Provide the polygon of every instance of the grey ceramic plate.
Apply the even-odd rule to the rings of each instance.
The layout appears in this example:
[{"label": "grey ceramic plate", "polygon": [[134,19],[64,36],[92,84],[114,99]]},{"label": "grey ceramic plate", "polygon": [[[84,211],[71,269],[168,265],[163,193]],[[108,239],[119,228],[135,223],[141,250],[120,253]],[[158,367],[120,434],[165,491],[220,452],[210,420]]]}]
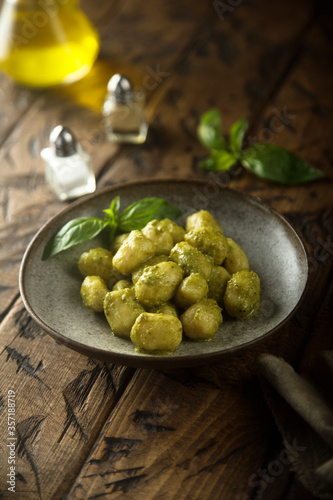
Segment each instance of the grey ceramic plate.
[{"label": "grey ceramic plate", "polygon": [[[297,234],[284,218],[258,200],[215,184],[198,181],[176,181],[162,180],[119,185],[107,188],[74,202],[49,221],[35,236],[24,255],[20,272],[20,289],[25,307],[36,322],[49,334],[69,347],[86,355],[125,365],[145,367],[178,367],[214,362],[229,353],[259,341],[282,325],[294,311],[300,300],[306,287],[308,270],[306,252]],[[208,209],[221,223],[225,234],[238,242],[246,251],[252,269],[260,275],[262,290],[262,303],[259,317],[246,322],[226,318],[213,340],[202,344],[184,340],[174,354],[165,356],[146,355],[135,352],[131,342],[114,336],[102,314],[97,314],[84,307],[80,295],[81,277],[77,269],[78,258],[84,250],[101,245],[98,238],[63,252],[45,261],[40,260],[45,246],[51,236],[70,219],[85,216],[103,216],[103,209],[108,207],[112,198],[117,195],[121,196],[121,209],[142,197],[155,196],[164,198],[183,209],[183,216],[178,222],[182,225],[188,215],[201,209]]]}]

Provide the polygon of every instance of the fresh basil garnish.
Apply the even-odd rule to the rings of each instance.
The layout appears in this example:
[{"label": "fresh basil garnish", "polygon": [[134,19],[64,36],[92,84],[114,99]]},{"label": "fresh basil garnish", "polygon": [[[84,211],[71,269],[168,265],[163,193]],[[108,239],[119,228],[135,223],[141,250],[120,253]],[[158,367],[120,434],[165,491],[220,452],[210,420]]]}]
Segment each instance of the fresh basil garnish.
[{"label": "fresh basil garnish", "polygon": [[213,151],[210,156],[206,158],[201,162],[200,166],[203,170],[210,171],[224,171],[228,170],[237,162],[239,157],[232,153],[225,150],[218,151]]},{"label": "fresh basil garnish", "polygon": [[112,201],[109,209],[104,209],[104,220],[96,217],[85,217],[73,219],[67,223],[50,239],[45,248],[43,253],[42,260],[45,260],[57,254],[78,244],[91,239],[98,235],[105,229],[109,229],[110,240],[113,240],[117,232],[127,232],[136,229],[141,229],[150,221],[154,219],[160,220],[166,218],[174,220],[182,214],[181,210],[163,199],[154,197],[152,198],[144,198],[130,205],[119,215],[120,203],[120,197],[116,196]]},{"label": "fresh basil garnish", "polygon": [[207,171],[226,171],[238,162],[245,168],[261,178],[279,183],[290,184],[303,183],[324,177],[323,172],[310,165],[295,154],[281,147],[266,143],[254,144],[244,149],[242,149],[245,134],[248,127],[248,122],[244,117],[233,124],[230,130],[229,139],[229,145],[222,135],[222,121],[220,112],[214,109],[207,112],[201,117],[197,132],[200,140],[210,151],[210,155],[200,163],[200,167]]},{"label": "fresh basil garnish", "polygon": [[121,214],[119,218],[119,229],[126,232],[136,229],[141,229],[150,221],[154,219],[160,220],[164,218],[168,218],[174,220],[182,214],[181,210],[163,199],[154,197],[152,198],[145,198],[127,207]]},{"label": "fresh basil garnish", "polygon": [[244,151],[240,160],[242,165],[248,170],[254,173],[259,177],[280,183],[295,184],[314,180],[323,177],[323,173],[319,170],[313,167],[296,155],[290,152],[285,149],[271,144],[264,143],[262,144],[255,144]]},{"label": "fresh basil garnish", "polygon": [[222,134],[222,129],[221,116],[219,110],[214,109],[205,113],[201,118],[198,129],[198,134],[200,139],[205,146],[210,150],[222,150],[226,148],[226,142]]},{"label": "fresh basil garnish", "polygon": [[230,147],[231,151],[235,154],[239,154],[241,150],[245,133],[248,128],[248,120],[245,118],[241,118],[241,119],[234,123],[231,128],[230,131]]},{"label": "fresh basil garnish", "polygon": [[115,236],[116,231],[118,227],[119,222],[119,218],[118,214],[120,207],[120,198],[121,197],[117,196],[112,201],[109,209],[105,209],[104,211],[105,215],[104,218],[109,228],[110,235],[109,233],[110,241],[112,242]]},{"label": "fresh basil garnish", "polygon": [[43,254],[42,260],[44,260],[55,255],[60,252],[78,244],[93,238],[99,234],[103,229],[107,227],[108,223],[98,218],[92,217],[83,217],[74,219],[65,224],[47,244]]}]

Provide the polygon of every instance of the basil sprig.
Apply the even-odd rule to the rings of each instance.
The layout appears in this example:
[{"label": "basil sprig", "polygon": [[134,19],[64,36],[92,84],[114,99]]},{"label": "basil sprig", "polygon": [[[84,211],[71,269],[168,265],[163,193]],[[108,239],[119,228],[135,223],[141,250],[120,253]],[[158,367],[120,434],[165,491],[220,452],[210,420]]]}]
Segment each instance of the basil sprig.
[{"label": "basil sprig", "polygon": [[120,197],[118,196],[111,201],[110,208],[104,210],[104,219],[93,217],[83,217],[70,220],[48,241],[41,260],[45,260],[71,247],[95,237],[105,229],[109,230],[110,241],[112,242],[117,232],[128,232],[135,229],[141,229],[150,221],[154,219],[160,220],[166,218],[174,220],[182,214],[181,210],[163,199],[155,197],[148,198],[144,198],[136,202],[125,208],[123,212],[119,214],[120,204]]},{"label": "basil sprig", "polygon": [[229,144],[222,135],[222,121],[220,112],[216,109],[212,109],[204,114],[201,118],[198,128],[198,137],[206,148],[210,151],[210,155],[199,164],[201,168],[208,171],[226,171],[238,162],[246,169],[261,178],[272,181],[285,184],[294,184],[307,182],[324,177],[323,172],[310,165],[295,154],[290,152],[283,148],[269,143],[256,143],[246,148],[242,148],[245,134],[248,127],[248,121],[243,117],[231,126],[229,137]]}]

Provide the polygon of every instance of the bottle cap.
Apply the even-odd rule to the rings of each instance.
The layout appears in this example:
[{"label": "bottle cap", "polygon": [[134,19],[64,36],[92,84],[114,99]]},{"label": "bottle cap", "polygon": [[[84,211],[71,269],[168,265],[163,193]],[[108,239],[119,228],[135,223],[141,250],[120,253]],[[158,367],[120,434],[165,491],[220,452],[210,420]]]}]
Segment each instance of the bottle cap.
[{"label": "bottle cap", "polygon": [[114,99],[117,104],[127,104],[133,100],[133,87],[131,81],[126,77],[120,74],[116,74],[112,76],[107,85],[108,93],[112,95]]},{"label": "bottle cap", "polygon": [[78,143],[73,133],[67,128],[61,125],[57,125],[52,131],[49,138],[51,147],[53,147],[55,151],[56,156],[61,157],[68,157],[74,155],[77,151],[77,147]]}]

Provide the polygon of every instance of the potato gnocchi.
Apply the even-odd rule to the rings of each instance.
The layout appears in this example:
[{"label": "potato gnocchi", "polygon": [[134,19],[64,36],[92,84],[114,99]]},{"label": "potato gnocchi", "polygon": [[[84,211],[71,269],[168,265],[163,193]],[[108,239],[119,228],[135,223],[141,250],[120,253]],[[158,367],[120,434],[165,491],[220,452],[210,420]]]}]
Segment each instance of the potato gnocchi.
[{"label": "potato gnocchi", "polygon": [[103,312],[114,335],[131,340],[138,351],[153,354],[167,354],[175,351],[184,338],[194,341],[211,341],[223,321],[222,310],[231,318],[246,320],[257,315],[260,307],[260,280],[257,274],[251,270],[245,251],[232,239],[224,235],[222,227],[209,211],[202,210],[189,216],[186,221],[186,230],[169,219],[151,221],[141,231],[137,230],[116,237],[110,250],[95,248],[82,254],[77,265],[84,278],[81,288],[81,296],[85,305],[97,313]]}]

